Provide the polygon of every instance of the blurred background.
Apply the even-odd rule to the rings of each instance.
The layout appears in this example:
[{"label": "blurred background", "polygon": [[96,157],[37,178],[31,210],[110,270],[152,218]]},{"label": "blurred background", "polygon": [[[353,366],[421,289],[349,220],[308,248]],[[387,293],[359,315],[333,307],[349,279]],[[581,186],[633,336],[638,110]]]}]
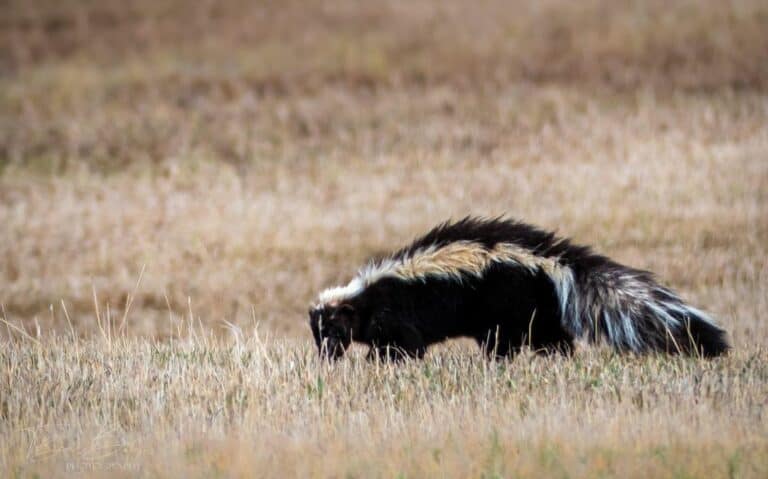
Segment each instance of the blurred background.
[{"label": "blurred background", "polygon": [[630,265],[655,270],[663,281],[720,318],[739,344],[763,341],[768,300],[768,4],[764,1],[441,1],[358,1],[6,0],[0,3],[0,301],[4,318],[30,332],[74,330],[85,337],[108,327],[163,339],[195,324],[225,332],[224,320],[244,327],[257,323],[274,335],[308,337],[305,310],[319,289],[348,280],[368,256],[395,248],[441,221],[469,214],[508,214],[576,238]]}]

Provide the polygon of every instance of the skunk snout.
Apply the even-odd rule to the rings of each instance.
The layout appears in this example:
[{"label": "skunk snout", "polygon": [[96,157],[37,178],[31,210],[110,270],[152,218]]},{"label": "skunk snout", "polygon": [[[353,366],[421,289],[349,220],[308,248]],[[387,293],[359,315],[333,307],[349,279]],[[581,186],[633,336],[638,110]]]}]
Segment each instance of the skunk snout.
[{"label": "skunk snout", "polygon": [[345,351],[345,346],[340,338],[330,337],[325,337],[320,347],[320,356],[325,359],[332,360],[338,360],[344,355]]}]

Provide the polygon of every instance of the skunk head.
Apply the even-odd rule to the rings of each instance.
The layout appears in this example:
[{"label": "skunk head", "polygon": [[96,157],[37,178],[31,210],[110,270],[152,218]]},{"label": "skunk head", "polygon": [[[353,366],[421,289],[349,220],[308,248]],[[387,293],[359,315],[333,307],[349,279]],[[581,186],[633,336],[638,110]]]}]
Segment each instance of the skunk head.
[{"label": "skunk head", "polygon": [[354,307],[347,302],[335,305],[322,304],[312,307],[309,311],[309,321],[320,356],[326,359],[338,359],[342,357],[352,341],[352,332],[357,322],[357,314]]}]

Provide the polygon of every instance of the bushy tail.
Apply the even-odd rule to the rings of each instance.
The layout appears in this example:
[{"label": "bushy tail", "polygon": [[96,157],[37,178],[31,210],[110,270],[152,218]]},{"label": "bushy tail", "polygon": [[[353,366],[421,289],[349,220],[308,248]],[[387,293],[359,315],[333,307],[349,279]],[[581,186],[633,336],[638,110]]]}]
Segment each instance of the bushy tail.
[{"label": "bushy tail", "polygon": [[688,334],[689,344],[695,347],[695,353],[705,357],[715,357],[727,353],[730,348],[725,331],[714,324],[711,319],[701,312],[697,311],[685,324],[685,329]]},{"label": "bushy tail", "polygon": [[729,349],[726,332],[720,328],[704,313],[686,304],[673,292],[659,285],[650,273],[625,267],[603,257],[599,264],[589,268],[572,268],[566,280],[569,284],[558,288],[561,298],[564,326],[577,338],[582,338],[594,342],[604,341],[619,350],[641,353],[657,351],[712,357],[726,353]]}]

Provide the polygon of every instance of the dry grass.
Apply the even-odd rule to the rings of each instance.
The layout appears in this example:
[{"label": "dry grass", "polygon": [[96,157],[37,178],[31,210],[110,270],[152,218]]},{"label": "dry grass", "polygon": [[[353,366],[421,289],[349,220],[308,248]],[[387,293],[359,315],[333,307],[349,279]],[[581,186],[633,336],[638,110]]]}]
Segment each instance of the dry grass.
[{"label": "dry grass", "polygon": [[[324,115],[377,117],[390,122],[379,135],[365,128],[361,145],[293,161],[261,161],[256,167],[239,170],[226,164],[169,159],[162,172],[123,171],[106,177],[78,171],[50,178],[11,168],[2,179],[0,270],[5,283],[0,298],[9,317],[33,327],[35,319],[44,330],[65,330],[62,299],[78,331],[94,330],[93,287],[102,303],[121,318],[127,295],[135,296],[128,325],[133,333],[160,337],[168,334],[167,312],[188,313],[189,306],[209,324],[248,324],[255,307],[258,319],[276,331],[304,334],[306,306],[316,292],[329,284],[347,280],[367,255],[398,246],[439,221],[472,212],[490,214],[507,212],[576,237],[630,264],[659,272],[662,278],[726,320],[737,340],[752,341],[765,311],[766,197],[768,190],[768,101],[762,94],[729,92],[705,95],[641,93],[607,98],[564,87],[512,86],[489,97],[478,95],[468,98],[448,89],[430,93],[394,92],[380,98],[345,99],[356,107],[344,111],[327,104],[318,105]],[[443,100],[456,104],[453,115],[428,113]],[[396,136],[394,151],[363,151]],[[136,284],[143,266],[147,268],[137,289]]]},{"label": "dry grass", "polygon": [[[261,7],[236,1],[190,6],[180,2],[35,2],[4,2],[0,27],[0,318],[0,475],[107,476],[116,469],[125,475],[293,476],[571,476],[764,477],[768,472],[766,318],[768,309],[768,8],[764,2],[562,2],[421,3],[287,2]],[[650,269],[698,306],[712,312],[731,333],[735,354],[713,362],[660,357],[635,358],[588,350],[573,359],[525,357],[499,364],[482,361],[475,348],[455,345],[432,352],[426,361],[395,367],[365,363],[360,357],[329,367],[314,360],[305,315],[309,300],[323,286],[347,280],[366,256],[395,247],[447,217],[505,212],[562,232],[634,266]]]},{"label": "dry grass", "polygon": [[3,442],[0,460],[18,474],[40,473],[44,477],[69,477],[86,473],[98,477],[143,475],[149,477],[311,477],[505,477],[509,476],[552,477],[764,477],[768,472],[768,424],[765,420],[765,399],[768,394],[768,360],[765,351],[739,351],[726,360],[702,361],[662,357],[630,358],[593,351],[571,359],[523,356],[512,362],[493,363],[460,347],[444,348],[424,361],[395,366],[365,362],[361,354],[337,365],[320,365],[308,344],[251,336],[243,338],[225,343],[203,336],[162,344],[130,339],[84,342],[61,338],[4,346],[2,387],[13,391],[1,401]]}]

